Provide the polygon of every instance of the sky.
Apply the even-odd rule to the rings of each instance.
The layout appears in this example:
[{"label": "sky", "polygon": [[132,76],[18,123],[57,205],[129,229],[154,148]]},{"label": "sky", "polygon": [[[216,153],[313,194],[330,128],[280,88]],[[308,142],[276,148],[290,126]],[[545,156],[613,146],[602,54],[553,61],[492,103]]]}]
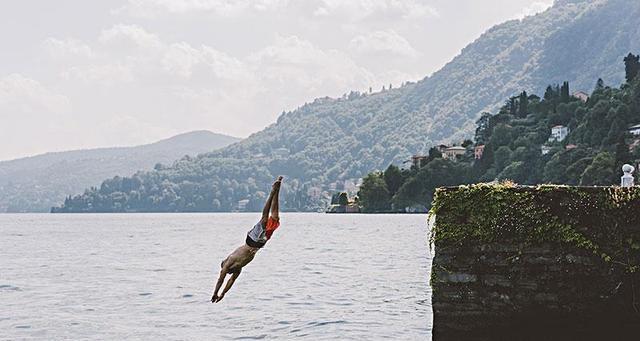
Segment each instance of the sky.
[{"label": "sky", "polygon": [[318,97],[338,97],[350,91],[378,90],[384,85],[420,80],[436,71],[493,25],[541,12],[553,4],[551,0],[110,0],[0,1],[0,161],[54,151],[100,147],[144,144],[185,132],[204,129],[243,138],[273,123],[283,111],[290,111]]}]

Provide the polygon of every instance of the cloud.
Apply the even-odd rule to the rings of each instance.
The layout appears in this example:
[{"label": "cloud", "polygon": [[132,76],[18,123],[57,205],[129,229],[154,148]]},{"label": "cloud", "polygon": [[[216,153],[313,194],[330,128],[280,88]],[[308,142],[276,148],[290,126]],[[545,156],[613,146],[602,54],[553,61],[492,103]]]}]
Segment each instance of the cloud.
[{"label": "cloud", "polygon": [[102,31],[99,40],[102,44],[111,45],[111,50],[126,50],[142,48],[143,49],[150,49],[159,48],[162,44],[157,35],[148,32],[142,28],[136,25],[117,24],[111,28]]},{"label": "cloud", "polygon": [[77,40],[71,39],[64,39],[62,40],[54,38],[48,38],[42,43],[43,47],[48,54],[54,58],[67,58],[72,57],[89,58],[93,58],[93,52],[91,48],[87,45]]},{"label": "cloud", "polygon": [[362,54],[375,54],[380,53],[413,58],[418,56],[419,54],[404,37],[400,35],[392,29],[371,32],[364,35],[359,35],[353,38],[350,42],[349,47]]},{"label": "cloud", "polygon": [[[223,84],[237,86],[246,90],[273,87],[275,83],[285,86],[308,87],[311,92],[320,88],[329,92],[333,89],[358,86],[363,87],[370,85],[375,78],[369,71],[359,66],[347,55],[335,49],[323,50],[308,41],[295,36],[276,36],[272,44],[250,54],[244,58],[236,58],[207,45],[194,46],[186,42],[166,42],[139,26],[118,24],[111,28],[102,31],[98,40],[99,44],[91,48],[95,56],[94,61],[90,64],[70,67],[62,73],[65,79],[114,85],[120,82],[142,82],[157,81],[161,84],[171,84],[173,88],[200,87],[208,88]],[[393,48],[403,53],[412,53],[412,49],[401,44],[409,45],[402,37],[387,32],[387,38],[383,32],[382,43],[394,42]],[[73,55],[68,54],[69,59],[73,59]]]},{"label": "cloud", "polygon": [[363,88],[372,84],[375,78],[369,71],[357,65],[349,56],[335,49],[323,50],[308,41],[295,36],[278,36],[273,44],[251,55],[248,59],[260,76],[265,84],[279,84],[284,87],[293,84],[296,88],[301,87],[306,88],[310,92],[325,91],[332,94],[336,89],[355,88]]},{"label": "cloud", "polygon": [[322,0],[321,5],[315,9],[314,16],[343,16],[348,18],[352,21],[357,21],[373,17],[378,18],[382,17],[387,18],[407,19],[412,18],[437,17],[440,13],[433,7],[416,0],[381,0],[377,1],[365,0],[343,1],[345,0]]},{"label": "cloud", "polygon": [[235,57],[207,44],[194,45],[185,41],[167,41],[138,25],[117,24],[101,31],[93,42],[75,42],[80,46],[86,45],[93,55],[89,61],[73,53],[61,53],[68,65],[61,73],[62,85],[82,94],[82,110],[92,112],[92,120],[104,128],[103,135],[119,136],[118,141],[136,142],[122,137],[123,131],[116,131],[113,122],[145,127],[145,131],[167,131],[155,127],[171,127],[177,131],[206,128],[243,136],[271,123],[280,111],[293,108],[313,98],[327,95],[338,96],[353,89],[363,90],[382,83],[367,69],[358,65],[349,55],[335,49],[324,49],[295,35],[275,36],[268,45],[240,57]]},{"label": "cloud", "polygon": [[[61,56],[66,57],[70,67],[61,72],[62,79],[69,81],[80,81],[84,83],[93,82],[97,85],[113,86],[119,83],[130,83],[135,81],[160,83],[177,82],[211,82],[215,80],[244,81],[251,80],[253,76],[242,61],[230,56],[207,45],[193,46],[185,42],[168,43],[162,40],[156,35],[137,25],[130,25],[118,24],[102,31],[97,39],[98,43],[91,47],[87,46],[88,50],[92,51],[93,58],[89,63],[85,62],[72,53],[57,53]],[[57,40],[50,37],[47,42]],[[49,43],[45,46],[53,45]]]},{"label": "cloud", "polygon": [[289,3],[289,0],[130,0],[124,6],[114,11],[115,14],[126,14],[135,17],[153,17],[165,14],[183,14],[191,12],[208,12],[223,16],[235,16],[243,14],[247,11],[252,11],[263,12],[284,7]]},{"label": "cloud", "polygon": [[68,98],[63,95],[55,93],[43,86],[40,82],[17,73],[0,78],[0,104],[3,110],[0,110],[5,115],[18,112],[32,112],[44,109],[48,112],[58,113],[69,110],[70,106],[70,102]]},{"label": "cloud", "polygon": [[65,96],[49,89],[40,82],[17,73],[0,78],[0,128],[0,146],[10,147],[12,148],[0,148],[0,160],[46,151],[64,139],[66,134],[72,133],[74,126],[74,122],[71,118],[71,101]]},{"label": "cloud", "polygon": [[554,0],[546,0],[544,1],[536,1],[532,3],[528,6],[523,9],[515,18],[520,19],[540,13],[544,11],[553,5]]},{"label": "cloud", "polygon": [[275,12],[281,10],[302,10],[296,15],[312,18],[332,17],[330,18],[342,17],[352,22],[367,19],[412,19],[439,16],[439,12],[433,7],[419,0],[323,0],[308,2],[301,2],[289,0],[128,0],[126,4],[112,12],[117,15],[125,15],[141,18],[155,18],[164,15],[198,13],[211,13],[224,17],[242,17],[249,13]]},{"label": "cloud", "polygon": [[191,77],[195,66],[203,61],[202,52],[183,42],[171,45],[171,46],[164,55],[161,61],[163,69],[167,72],[178,75],[179,77],[186,78]]},{"label": "cloud", "polygon": [[98,64],[83,66],[73,66],[61,73],[63,79],[71,81],[79,81],[83,83],[91,83],[100,84],[106,86],[114,86],[123,83],[133,83],[134,77],[132,70],[126,65],[116,63],[114,64],[106,63],[108,64]]}]

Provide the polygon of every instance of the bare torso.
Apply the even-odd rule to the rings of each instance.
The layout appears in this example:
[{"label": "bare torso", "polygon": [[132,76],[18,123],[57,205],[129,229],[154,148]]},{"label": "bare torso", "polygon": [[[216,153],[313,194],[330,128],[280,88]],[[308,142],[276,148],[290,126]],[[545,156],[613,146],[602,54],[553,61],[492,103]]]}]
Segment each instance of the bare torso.
[{"label": "bare torso", "polygon": [[254,259],[256,252],[260,249],[251,247],[245,244],[241,246],[236,249],[224,260],[224,264],[223,268],[227,268],[227,273],[231,273],[238,272],[246,265]]}]

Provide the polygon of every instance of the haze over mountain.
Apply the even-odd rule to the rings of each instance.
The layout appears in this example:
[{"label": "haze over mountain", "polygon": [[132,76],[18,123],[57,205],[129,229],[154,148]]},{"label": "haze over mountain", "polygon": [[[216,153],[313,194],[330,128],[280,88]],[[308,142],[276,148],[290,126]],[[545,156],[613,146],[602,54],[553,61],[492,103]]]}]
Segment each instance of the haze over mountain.
[{"label": "haze over mountain", "polygon": [[372,94],[349,93],[339,99],[321,98],[290,112],[283,113],[274,124],[242,141],[226,148],[191,159],[182,160],[169,167],[146,173],[140,173],[129,179],[106,180],[101,188],[76,198],[85,207],[79,211],[138,211],[229,210],[235,208],[239,200],[248,199],[247,209],[256,209],[269,183],[277,173],[287,176],[287,185],[283,190],[285,208],[307,210],[322,207],[331,183],[360,178],[371,170],[384,168],[391,163],[400,163],[413,154],[424,154],[434,143],[459,142],[466,137],[471,137],[475,121],[483,111],[495,110],[508,98],[524,90],[533,93],[543,93],[548,84],[569,81],[573,90],[592,90],[598,77],[610,84],[619,85],[625,77],[619,65],[627,53],[640,51],[640,2],[633,0],[558,0],[551,8],[537,15],[503,23],[492,28],[468,46],[449,63],[433,75],[418,82]]},{"label": "haze over mountain", "polygon": [[205,131],[194,131],[174,136],[154,143],[139,146],[92,149],[50,153],[7,161],[0,161],[0,212],[48,212],[52,206],[62,201],[66,195],[79,192],[90,186],[98,185],[105,178],[117,175],[128,175],[140,170],[149,170],[158,163],[170,163],[177,159],[186,155],[195,155],[217,149],[239,141],[237,138]]}]

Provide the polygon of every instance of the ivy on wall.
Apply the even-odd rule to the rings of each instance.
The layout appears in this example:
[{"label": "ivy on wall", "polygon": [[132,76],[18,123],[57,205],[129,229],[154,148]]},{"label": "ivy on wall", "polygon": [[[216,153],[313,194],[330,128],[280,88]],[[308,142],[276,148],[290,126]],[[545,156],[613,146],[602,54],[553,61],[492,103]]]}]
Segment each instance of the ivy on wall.
[{"label": "ivy on wall", "polygon": [[542,243],[557,243],[561,246],[575,247],[591,252],[624,273],[633,273],[639,270],[640,258],[640,187],[623,188],[619,187],[575,187],[550,185],[530,186],[518,186],[509,182],[493,184],[479,184],[437,189],[430,214],[436,218],[429,241],[437,248],[460,248],[502,242],[519,245],[523,248]]}]

